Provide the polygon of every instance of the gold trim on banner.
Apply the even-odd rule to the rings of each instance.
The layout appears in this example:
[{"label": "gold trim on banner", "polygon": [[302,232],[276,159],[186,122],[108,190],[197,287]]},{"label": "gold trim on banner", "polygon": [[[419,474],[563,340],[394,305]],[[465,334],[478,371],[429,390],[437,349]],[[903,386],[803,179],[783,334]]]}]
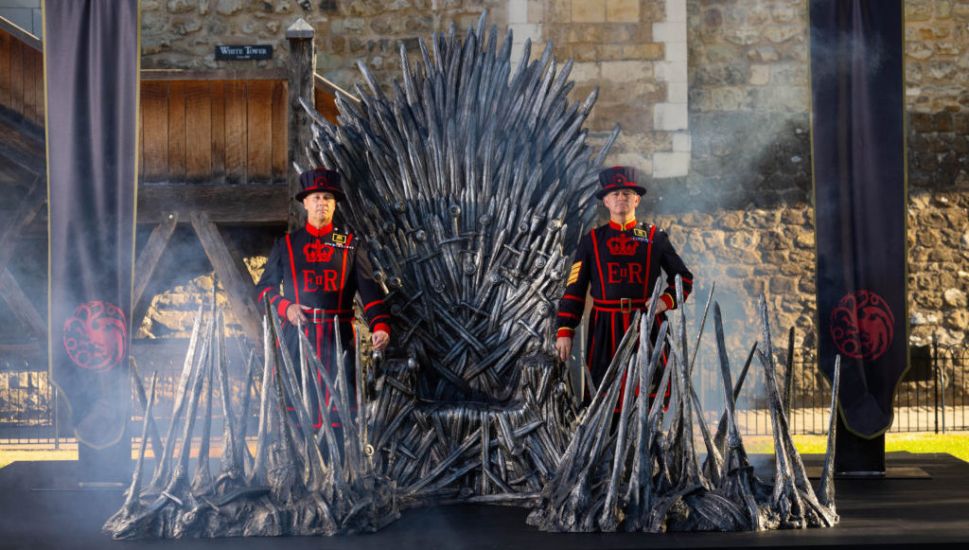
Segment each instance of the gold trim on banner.
[{"label": "gold trim on banner", "polygon": [[[135,65],[133,90],[134,94],[134,117],[135,129],[133,153],[134,157],[132,178],[133,178],[131,242],[129,280],[129,302],[128,313],[127,350],[128,368],[124,374],[128,379],[129,387],[131,383],[131,352],[134,335],[133,317],[135,304],[133,301],[134,295],[137,243],[138,193],[138,181],[141,138],[140,110],[141,82],[141,0],[132,0],[135,8],[136,43],[134,52],[135,56]],[[130,419],[132,411],[132,400],[130,396],[126,401],[126,418]],[[129,431],[125,427],[119,439],[124,439]]]},{"label": "gold trim on banner", "polygon": [[[906,68],[905,55],[906,49],[905,30],[906,22],[904,4],[904,0],[900,2],[901,16],[901,88],[902,150],[903,172],[903,197],[901,214],[903,225],[903,245],[905,252],[903,267],[904,274],[903,283],[903,311],[905,331],[905,338],[904,342],[905,350],[906,367],[896,382],[892,395],[897,395],[898,387],[911,369],[911,354],[910,339],[911,325],[909,316],[908,287],[908,248],[907,244],[908,234],[908,204],[909,200],[908,185],[908,149],[907,145],[909,125],[906,115],[907,111],[906,100]],[[894,406],[893,408],[893,424],[894,422]]]},{"label": "gold trim on banner", "polygon": [[[49,121],[50,121],[48,101],[48,67],[47,58],[48,54],[47,41],[42,39],[42,68],[44,91],[44,128],[45,144],[46,200],[48,213],[47,220],[48,237],[47,242],[47,339],[48,379],[56,388],[55,396],[62,391],[54,378],[53,367],[54,356],[52,352],[53,348],[51,323],[52,317],[52,260],[51,244],[52,222],[50,198],[50,164],[47,160],[50,156]],[[47,36],[46,18],[47,10],[47,0],[41,0],[42,36]],[[73,417],[69,402],[65,400],[68,408],[68,414]],[[55,397],[53,405],[55,410],[58,405]]]},{"label": "gold trim on banner", "polygon": [[141,121],[140,110],[141,82],[141,4],[140,0],[135,0],[136,8],[136,60],[134,89],[135,95],[135,133],[133,186],[134,190],[133,197],[132,234],[131,249],[130,292],[128,314],[128,354],[130,359],[131,342],[134,334],[134,329],[132,316],[135,309],[134,296],[137,242],[138,194],[139,180],[141,136]]}]

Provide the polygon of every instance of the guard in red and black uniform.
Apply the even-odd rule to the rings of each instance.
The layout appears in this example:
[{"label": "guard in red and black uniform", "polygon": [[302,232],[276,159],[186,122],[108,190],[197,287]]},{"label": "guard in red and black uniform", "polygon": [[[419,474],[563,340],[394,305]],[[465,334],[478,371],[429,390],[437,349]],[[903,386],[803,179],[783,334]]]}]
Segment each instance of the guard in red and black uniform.
[{"label": "guard in red and black uniform", "polygon": [[610,213],[610,222],[591,231],[580,240],[558,310],[556,347],[560,358],[565,361],[571,353],[574,331],[584,313],[587,289],[593,300],[588,333],[586,364],[594,384],[598,387],[636,310],[646,308],[653,289],[662,272],[666,274],[667,287],[656,304],[657,320],[651,337],[654,343],[666,310],[676,309],[675,275],[682,276],[684,299],[692,290],[693,276],[678,255],[667,234],[653,225],[636,222],[635,211],[646,189],[638,184],[636,171],[628,167],[615,166],[599,173],[601,189],[596,193]]},{"label": "guard in red and black uniform", "polygon": [[[342,348],[347,351],[348,360],[343,366],[350,381],[354,380],[354,370],[351,365],[354,356],[353,299],[358,291],[364,304],[363,312],[371,331],[373,348],[381,351],[389,342],[389,318],[380,287],[373,281],[371,264],[360,240],[350,231],[335,227],[332,222],[337,200],[345,199],[340,183],[339,173],[321,168],[300,174],[301,191],[294,197],[306,207],[307,222],[304,228],[285,235],[275,243],[257,287],[259,303],[267,300],[275,308],[284,324],[283,333],[286,346],[295,362],[299,357],[299,340],[296,326],[299,321],[323,366],[329,370],[336,364],[334,318],[338,316]],[[315,420],[317,429],[322,424],[319,412]],[[317,383],[321,383],[322,376],[317,373]]]}]

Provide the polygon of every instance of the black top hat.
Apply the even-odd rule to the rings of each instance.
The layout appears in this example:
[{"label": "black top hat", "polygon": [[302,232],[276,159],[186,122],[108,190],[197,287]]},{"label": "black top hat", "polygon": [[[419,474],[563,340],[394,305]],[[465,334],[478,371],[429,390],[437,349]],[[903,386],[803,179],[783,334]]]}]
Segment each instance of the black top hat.
[{"label": "black top hat", "polygon": [[345,196],[342,190],[340,174],[336,171],[320,168],[310,170],[300,174],[299,179],[301,190],[295,194],[295,199],[300,202],[307,196],[316,192],[328,192],[334,195],[337,200],[343,200]]},{"label": "black top hat", "polygon": [[599,179],[601,187],[595,194],[596,198],[601,199],[607,194],[611,192],[623,189],[629,189],[641,196],[646,193],[646,188],[641,186],[637,183],[638,177],[638,172],[635,168],[624,166],[613,166],[599,172]]}]

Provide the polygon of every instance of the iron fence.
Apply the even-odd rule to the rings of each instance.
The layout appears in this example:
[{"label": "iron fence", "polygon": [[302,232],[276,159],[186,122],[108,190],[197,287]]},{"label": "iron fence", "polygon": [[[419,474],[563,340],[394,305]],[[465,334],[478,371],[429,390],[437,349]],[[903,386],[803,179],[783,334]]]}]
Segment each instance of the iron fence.
[{"label": "iron fence", "polygon": [[[894,421],[888,433],[962,431],[969,430],[969,348],[933,344],[929,346],[911,346],[911,366],[896,388],[894,404]],[[801,353],[793,363],[789,412],[789,424],[794,434],[827,434],[830,402],[830,383],[820,370],[813,354]],[[738,403],[741,428],[748,435],[765,435],[771,433],[769,411],[762,399],[741,398]],[[749,383],[754,387],[746,394],[757,396],[765,394],[759,389],[763,382],[762,377],[755,373]],[[787,373],[783,373],[781,383],[787,384]]]},{"label": "iron fence", "polygon": [[[895,417],[890,432],[943,432],[969,430],[969,348],[933,345],[912,348],[912,366],[898,386],[894,405]],[[72,436],[58,421],[61,417],[56,388],[50,383],[47,371],[28,363],[0,359],[0,445],[17,445],[27,443],[47,443],[56,445]],[[800,353],[793,362],[788,422],[794,434],[825,434],[827,429],[830,386],[812,354]],[[756,363],[751,367],[737,406],[737,420],[744,435],[766,435],[772,433],[762,371]],[[177,389],[178,373],[174,367],[169,369],[158,369],[157,406],[153,414],[164,436]],[[711,411],[709,421],[715,425],[722,409],[722,385],[714,368],[698,366],[698,388],[705,411]],[[244,366],[233,366],[232,407],[237,415],[242,410]],[[213,431],[219,432],[222,420],[219,385],[214,384]],[[132,400],[132,434],[136,433],[141,421],[141,408],[133,393]],[[248,421],[253,430],[259,402],[251,401]],[[787,384],[785,371],[781,377],[782,391]],[[259,375],[252,382],[258,386]]]},{"label": "iron fence", "polygon": [[57,390],[49,381],[47,370],[36,370],[36,366],[24,361],[1,360],[0,365],[0,443],[41,443],[57,439],[56,429],[57,423],[55,402],[57,398]]}]

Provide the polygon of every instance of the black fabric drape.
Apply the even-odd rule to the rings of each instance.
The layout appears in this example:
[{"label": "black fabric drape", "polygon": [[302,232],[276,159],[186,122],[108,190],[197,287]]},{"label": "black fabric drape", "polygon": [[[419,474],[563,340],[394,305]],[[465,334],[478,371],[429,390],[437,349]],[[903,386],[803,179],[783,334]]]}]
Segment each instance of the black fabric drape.
[{"label": "black fabric drape", "polygon": [[137,160],[137,114],[139,87],[139,16],[137,0],[44,0],[44,65],[45,69],[49,218],[49,343],[51,376],[69,405],[71,421],[79,441],[100,449],[120,440],[129,414],[128,357],[132,283]]},{"label": "black fabric drape", "polygon": [[811,0],[810,5],[815,210],[817,245],[817,295],[820,367],[831,379],[836,353],[842,356],[842,383],[839,406],[846,426],[858,436],[875,437],[891,427],[893,395],[907,365],[906,247],[906,195],[904,154],[903,33],[901,0]]}]

